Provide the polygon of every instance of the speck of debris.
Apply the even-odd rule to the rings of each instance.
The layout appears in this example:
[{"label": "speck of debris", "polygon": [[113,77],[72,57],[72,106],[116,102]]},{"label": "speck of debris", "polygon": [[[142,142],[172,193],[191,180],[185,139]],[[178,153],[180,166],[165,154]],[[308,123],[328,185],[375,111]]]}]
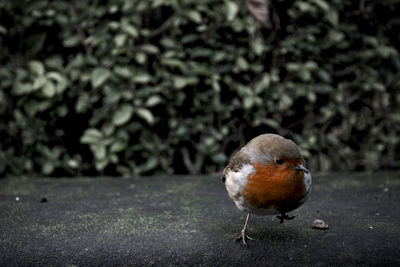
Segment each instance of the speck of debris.
[{"label": "speck of debris", "polygon": [[370,229],[374,229],[373,226],[369,226]]},{"label": "speck of debris", "polygon": [[312,228],[315,229],[319,229],[323,230],[328,229],[328,224],[324,221],[320,219],[315,219],[312,224]]},{"label": "speck of debris", "polygon": [[18,201],[21,199],[18,197],[16,197],[15,200]]},{"label": "speck of debris", "polygon": [[389,188],[385,187],[383,190],[385,193],[389,191]]},{"label": "speck of debris", "polygon": [[47,198],[45,197],[43,197],[40,201],[40,203],[46,203],[47,202]]}]

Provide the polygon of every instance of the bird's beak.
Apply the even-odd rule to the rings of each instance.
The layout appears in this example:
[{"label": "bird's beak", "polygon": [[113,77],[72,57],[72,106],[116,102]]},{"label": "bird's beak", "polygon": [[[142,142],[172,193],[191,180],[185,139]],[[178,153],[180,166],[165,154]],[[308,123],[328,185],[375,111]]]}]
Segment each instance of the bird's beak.
[{"label": "bird's beak", "polygon": [[308,169],[302,165],[299,165],[294,168],[296,170],[300,170],[304,172],[305,173],[309,173]]}]

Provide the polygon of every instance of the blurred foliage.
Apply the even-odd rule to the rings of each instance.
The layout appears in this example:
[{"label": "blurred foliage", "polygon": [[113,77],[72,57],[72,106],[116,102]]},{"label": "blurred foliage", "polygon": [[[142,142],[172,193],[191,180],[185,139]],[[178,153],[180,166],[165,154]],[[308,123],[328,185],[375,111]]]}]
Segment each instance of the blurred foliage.
[{"label": "blurred foliage", "polygon": [[354,1],[348,0],[272,1],[269,12],[271,28],[259,28],[241,1],[227,0],[114,0],[110,1],[20,0],[0,2],[0,175],[43,175],[48,176],[81,175],[142,175],[160,173],[211,173],[222,169],[233,151],[256,135],[267,132],[277,133],[293,139],[301,148],[312,170],[359,170],[400,169],[400,54],[400,2],[395,0],[375,1]]}]

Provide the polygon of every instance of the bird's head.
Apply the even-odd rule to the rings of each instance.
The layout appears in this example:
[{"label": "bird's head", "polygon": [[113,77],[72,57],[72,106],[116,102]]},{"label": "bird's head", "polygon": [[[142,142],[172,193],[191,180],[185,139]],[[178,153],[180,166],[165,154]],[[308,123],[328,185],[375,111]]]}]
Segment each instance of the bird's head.
[{"label": "bird's head", "polygon": [[302,156],[298,147],[292,140],[284,138],[278,135],[272,134],[265,134],[257,137],[250,141],[247,146],[247,150],[251,156],[251,161],[256,162],[262,165],[272,166],[276,171],[290,170],[298,172],[309,173],[308,169],[305,166],[305,161]]}]

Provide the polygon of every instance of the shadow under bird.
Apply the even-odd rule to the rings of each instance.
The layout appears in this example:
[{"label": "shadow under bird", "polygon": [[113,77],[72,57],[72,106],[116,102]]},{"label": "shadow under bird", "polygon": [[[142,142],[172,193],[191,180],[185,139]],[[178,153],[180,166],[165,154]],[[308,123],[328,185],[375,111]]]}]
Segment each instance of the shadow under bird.
[{"label": "shadow under bird", "polygon": [[251,140],[234,155],[224,170],[222,178],[230,197],[235,203],[240,210],[247,213],[247,217],[240,236],[235,240],[240,241],[247,246],[246,239],[252,239],[247,233],[246,229],[251,214],[260,215],[273,215],[278,214],[281,224],[285,220],[294,219],[285,213],[292,211],[302,205],[308,197],[311,191],[312,180],[310,172],[305,166],[305,162],[296,144],[291,140],[275,134],[264,134],[256,137]]}]

